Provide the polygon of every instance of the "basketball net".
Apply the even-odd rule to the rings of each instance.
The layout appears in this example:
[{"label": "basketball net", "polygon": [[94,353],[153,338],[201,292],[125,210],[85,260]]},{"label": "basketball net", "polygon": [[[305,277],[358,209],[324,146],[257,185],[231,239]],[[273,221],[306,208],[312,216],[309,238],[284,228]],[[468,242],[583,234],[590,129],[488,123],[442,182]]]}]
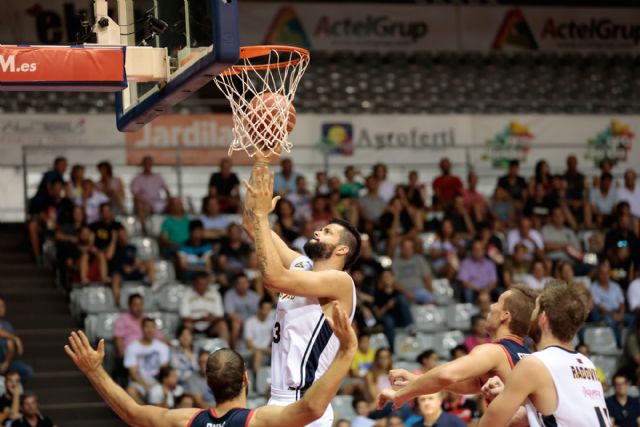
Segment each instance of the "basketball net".
[{"label": "basketball net", "polygon": [[233,116],[233,140],[229,149],[229,156],[235,151],[244,151],[251,157],[267,157],[280,155],[281,151],[290,152],[292,145],[288,140],[289,114],[298,85],[309,63],[309,52],[303,49],[285,46],[251,46],[242,48],[239,62],[214,78],[214,82],[230,103]]}]

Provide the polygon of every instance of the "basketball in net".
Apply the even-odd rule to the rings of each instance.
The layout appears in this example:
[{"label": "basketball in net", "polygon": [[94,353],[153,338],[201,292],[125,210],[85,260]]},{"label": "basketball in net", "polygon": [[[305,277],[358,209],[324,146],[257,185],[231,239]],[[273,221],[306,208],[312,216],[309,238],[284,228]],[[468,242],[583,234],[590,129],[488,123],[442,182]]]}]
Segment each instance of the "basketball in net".
[{"label": "basketball in net", "polygon": [[296,123],[296,112],[293,101],[297,87],[309,63],[309,52],[301,48],[286,46],[250,46],[241,48],[239,62],[214,78],[215,83],[230,103],[233,116],[233,140],[230,146],[229,154],[235,151],[245,151],[251,158],[259,153],[264,156],[280,155],[282,151],[290,152],[292,145],[288,138]]}]

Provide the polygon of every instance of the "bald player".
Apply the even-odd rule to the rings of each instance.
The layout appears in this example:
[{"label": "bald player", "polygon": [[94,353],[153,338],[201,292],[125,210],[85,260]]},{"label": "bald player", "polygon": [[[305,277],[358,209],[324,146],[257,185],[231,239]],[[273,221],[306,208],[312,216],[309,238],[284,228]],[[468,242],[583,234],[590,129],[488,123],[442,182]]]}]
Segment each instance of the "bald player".
[{"label": "bald player", "polygon": [[211,388],[216,401],[216,408],[204,410],[195,408],[171,410],[153,406],[142,406],[135,402],[121,387],[116,384],[102,367],[104,355],[104,339],[99,342],[97,351],[92,348],[83,332],[73,332],[69,338],[69,344],[65,346],[65,351],[105,401],[126,424],[137,427],[208,427],[212,426],[241,427],[304,426],[321,417],[347,374],[357,347],[357,339],[347,316],[336,302],[332,308],[332,318],[327,320],[340,344],[339,350],[327,372],[311,386],[300,400],[286,406],[266,406],[251,410],[246,409],[249,382],[247,372],[242,357],[231,349],[222,349],[210,354],[206,370],[207,385]]},{"label": "bald player", "polygon": [[604,397],[604,392],[593,363],[585,356],[574,351],[572,341],[588,314],[588,310],[583,291],[580,286],[570,285],[557,281],[547,284],[537,300],[531,323],[530,335],[536,342],[539,350],[522,361],[505,381],[504,389],[489,406],[480,422],[480,427],[497,427],[509,425],[521,406],[526,408],[528,423],[531,427],[607,427],[611,425]]},{"label": "bald player", "polygon": [[419,376],[400,369],[390,371],[390,378],[393,388],[383,390],[378,397],[378,407],[382,408],[391,401],[396,409],[419,395],[432,394],[445,389],[462,394],[480,394],[483,385],[489,378],[496,376],[505,379],[524,356],[531,352],[523,345],[523,339],[527,334],[531,318],[535,305],[536,293],[527,287],[517,285],[500,295],[496,303],[492,304],[487,317],[487,329],[494,342],[477,346],[467,355],[439,366]]}]

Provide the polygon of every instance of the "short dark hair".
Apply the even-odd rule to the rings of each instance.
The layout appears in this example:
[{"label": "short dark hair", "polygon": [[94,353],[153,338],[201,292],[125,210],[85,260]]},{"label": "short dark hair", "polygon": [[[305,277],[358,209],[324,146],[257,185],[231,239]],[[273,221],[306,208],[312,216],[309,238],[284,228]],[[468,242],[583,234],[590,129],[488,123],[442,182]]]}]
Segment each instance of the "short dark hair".
[{"label": "short dark hair", "polygon": [[145,324],[150,322],[156,325],[155,319],[154,319],[150,317],[147,317],[143,318],[142,322],[143,328]]},{"label": "short dark hair", "polygon": [[360,340],[362,338],[369,337],[369,338],[371,337],[371,333],[367,330],[362,330],[358,335],[358,340]]},{"label": "short dark hair", "polygon": [[111,202],[104,202],[99,205],[99,210],[101,211],[106,207],[112,208]]},{"label": "short dark hair", "polygon": [[519,160],[517,159],[511,159],[509,162],[509,167],[514,166],[518,166],[519,168]]},{"label": "short dark hair", "polygon": [[102,161],[98,163],[97,166],[98,169],[102,169],[102,168],[106,169],[107,173],[110,177],[113,175],[113,169],[111,163],[108,161]]},{"label": "short dark hair", "polygon": [[363,402],[368,403],[368,402],[364,397],[360,396],[357,396],[353,398],[352,404],[352,408],[357,411],[357,407],[359,403]]},{"label": "short dark hair", "polygon": [[563,281],[559,280],[553,280],[546,285],[539,298],[539,303],[540,313],[544,312],[549,320],[549,325],[553,336],[560,341],[567,342],[571,341],[577,332],[584,323],[589,311],[587,307],[584,294],[578,290],[579,286],[574,285],[570,285]]},{"label": "short dark hair", "polygon": [[428,349],[423,351],[416,357],[416,362],[420,364],[422,364],[422,360],[430,358],[433,354],[437,353],[432,349]]},{"label": "short dark hair", "polygon": [[210,354],[207,362],[206,373],[207,384],[213,393],[215,400],[218,405],[229,401],[239,396],[242,391],[246,369],[244,361],[241,355],[232,349],[224,348],[216,351]]},{"label": "short dark hair", "polygon": [[510,288],[511,294],[504,300],[504,310],[511,314],[511,319],[508,327],[511,332],[519,337],[523,337],[527,335],[529,330],[532,314],[535,308],[535,304],[538,293],[528,287],[521,285],[515,285]]},{"label": "short dark hair", "polygon": [[128,306],[130,306],[136,298],[140,298],[140,299],[144,300],[144,298],[141,294],[137,293],[132,293],[134,294],[129,295],[128,300]]},{"label": "short dark hair", "polygon": [[630,379],[624,372],[620,371],[614,374],[612,378],[612,386],[615,386],[616,379],[619,378],[623,378],[627,384],[630,383]]},{"label": "short dark hair", "polygon": [[611,173],[607,172],[603,172],[600,177],[600,180],[601,182],[605,180],[606,179],[613,180],[613,175]]},{"label": "short dark hair", "polygon": [[20,396],[20,406],[22,407],[24,404],[25,400],[26,400],[29,398],[34,398],[37,402],[38,398],[37,396],[34,392],[28,391],[27,391]]},{"label": "short dark hair", "polygon": [[63,156],[60,156],[55,158],[53,164],[56,165],[59,163],[64,161],[65,163],[67,160],[67,158]]},{"label": "short dark hair", "polygon": [[484,316],[480,314],[476,314],[471,317],[470,322],[472,329],[476,324],[477,322],[481,320],[485,320],[485,316]]},{"label": "short dark hair", "polygon": [[160,368],[158,375],[158,380],[160,383],[170,375],[175,369],[171,366],[164,366]]},{"label": "short dark hair", "polygon": [[450,355],[452,359],[454,358],[456,353],[459,351],[463,352],[464,354],[468,354],[469,352],[465,345],[463,344],[458,344],[450,350]]},{"label": "short dark hair", "polygon": [[194,274],[193,279],[193,283],[196,283],[198,280],[203,279],[208,279],[210,278],[210,274],[208,272],[204,271],[198,271]]},{"label": "short dark hair", "polygon": [[360,253],[361,245],[361,239],[360,234],[356,228],[350,222],[337,218],[333,218],[328,224],[336,224],[344,228],[345,231],[341,233],[340,244],[346,245],[349,249],[344,266],[344,270],[349,269],[357,259]]},{"label": "short dark hair", "polygon": [[189,230],[190,232],[196,229],[203,229],[204,227],[204,226],[202,221],[198,219],[194,219],[189,222]]},{"label": "short dark hair", "polygon": [[247,278],[248,280],[248,276],[245,273],[241,272],[237,274],[233,277],[233,283],[236,283],[239,279],[243,278]]},{"label": "short dark hair", "polygon": [[276,305],[275,304],[272,298],[267,295],[266,295],[262,297],[259,302],[259,306],[263,306],[262,305],[267,303],[272,305]]},{"label": "short dark hair", "polygon": [[183,394],[176,398],[175,401],[175,406],[178,407],[184,400],[189,398],[190,399],[195,403],[195,401],[194,396],[188,393],[183,393]]},{"label": "short dark hair", "polygon": [[21,378],[21,376],[19,372],[15,370],[11,370],[10,368],[4,375],[5,378],[8,378],[12,376],[18,376],[18,378]]}]

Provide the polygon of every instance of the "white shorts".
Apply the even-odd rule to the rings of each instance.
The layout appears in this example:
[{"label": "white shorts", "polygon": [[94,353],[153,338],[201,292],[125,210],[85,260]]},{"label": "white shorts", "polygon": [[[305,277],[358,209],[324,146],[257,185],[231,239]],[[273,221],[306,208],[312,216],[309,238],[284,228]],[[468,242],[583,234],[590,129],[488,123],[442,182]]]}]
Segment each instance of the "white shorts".
[{"label": "white shorts", "polygon": [[[271,389],[271,397],[268,403],[269,406],[285,406],[296,402],[295,391],[289,391],[283,392]],[[319,427],[332,427],[334,420],[334,411],[330,403],[322,416],[306,426]]]}]

